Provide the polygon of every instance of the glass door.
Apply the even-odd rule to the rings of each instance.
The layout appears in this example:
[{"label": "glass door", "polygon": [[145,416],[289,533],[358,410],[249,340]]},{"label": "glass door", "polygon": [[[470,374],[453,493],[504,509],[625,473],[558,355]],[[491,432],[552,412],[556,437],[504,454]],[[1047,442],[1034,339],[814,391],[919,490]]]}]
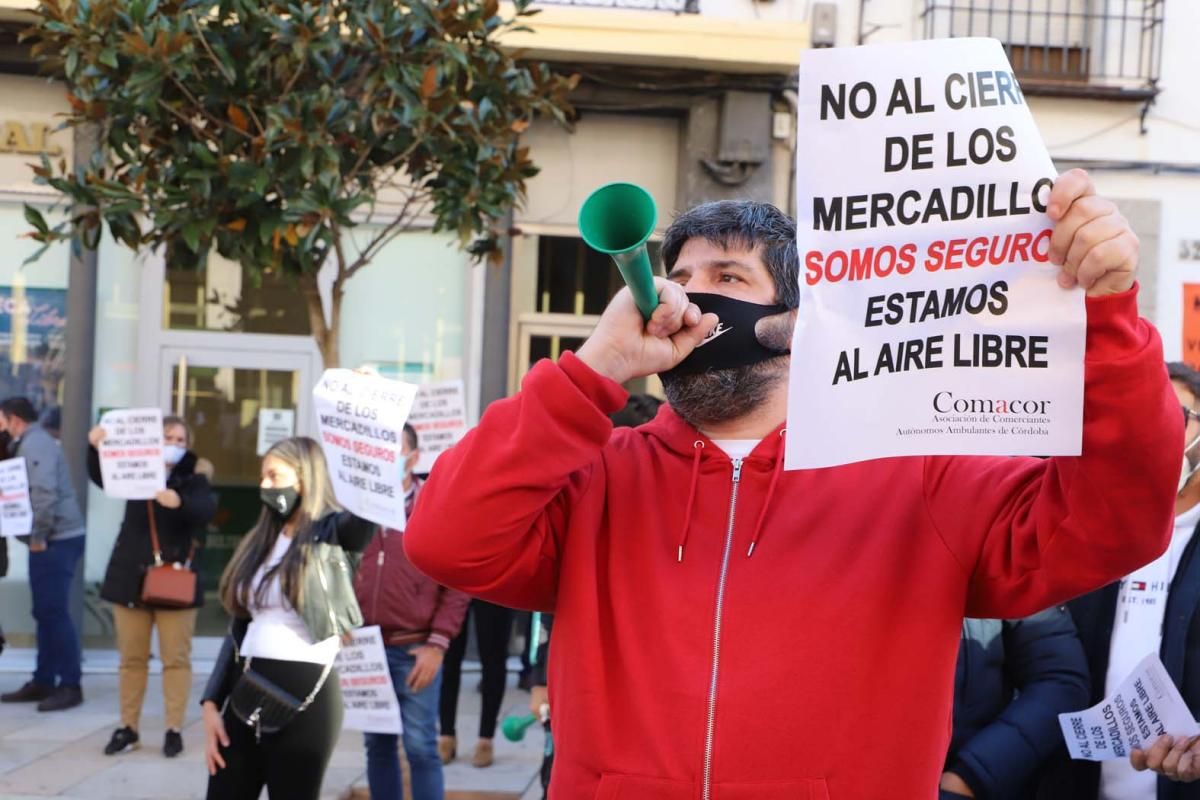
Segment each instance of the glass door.
[{"label": "glass door", "polygon": [[207,537],[207,543],[200,560],[201,578],[206,600],[197,621],[196,636],[221,636],[228,621],[215,594],[219,578],[242,535],[251,528],[259,514],[258,490],[260,454],[259,420],[272,420],[273,427],[288,416],[270,412],[292,412],[297,436],[310,433],[310,393],[320,366],[307,354],[187,347],[167,347],[162,349],[160,369],[160,405],[187,420],[194,430],[193,451],[212,465],[212,480],[219,507]]}]

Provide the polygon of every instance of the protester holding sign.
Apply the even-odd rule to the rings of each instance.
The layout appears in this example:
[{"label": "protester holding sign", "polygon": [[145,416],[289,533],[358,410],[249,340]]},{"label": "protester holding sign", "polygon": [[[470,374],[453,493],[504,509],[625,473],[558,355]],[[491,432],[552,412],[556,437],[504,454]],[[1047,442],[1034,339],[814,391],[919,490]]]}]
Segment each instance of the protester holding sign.
[{"label": "protester holding sign", "polygon": [[[556,722],[556,762],[550,795],[573,798],[609,793],[660,798],[934,797],[947,751],[955,659],[963,617],[1022,617],[1110,581],[1157,556],[1166,545],[1181,450],[1179,406],[1167,382],[1157,333],[1136,315],[1136,240],[1112,203],[1100,198],[1087,174],[1073,170],[1056,180],[1046,206],[1054,227],[1050,252],[1066,284],[1086,294],[1088,339],[1082,456],[1065,458],[906,457],[818,470],[783,471],[789,357],[767,345],[790,340],[787,311],[798,304],[795,224],[772,206],[745,201],[709,203],[680,215],[667,231],[661,249],[670,280],[656,280],[659,306],[647,323],[626,289],[617,294],[580,351],[534,365],[517,395],[490,405],[479,426],[442,456],[405,535],[411,561],[436,580],[499,604],[556,611],[549,684]],[[624,381],[661,372],[669,403],[648,426],[614,431],[607,415],[625,404]],[[714,336],[738,342],[725,364],[714,366],[701,343]]]},{"label": "protester holding sign", "polygon": [[[463,625],[469,601],[468,595],[440,586],[413,567],[403,550],[403,532],[382,527],[366,550],[355,580],[355,590],[367,624],[380,626],[392,684],[400,706],[404,748],[411,772],[412,800],[440,800],[445,792],[442,762],[438,752],[438,708],[442,677],[442,664],[447,649]],[[372,800],[402,800],[401,771],[396,735],[373,732],[366,733],[367,774]],[[413,473],[422,456],[417,430],[410,423],[403,426],[401,471],[407,516],[411,516],[423,484]]]},{"label": "protester holding sign", "polygon": [[[1171,681],[1180,689],[1193,717],[1200,716],[1200,559],[1196,555],[1200,522],[1200,373],[1183,363],[1171,363],[1167,368],[1186,426],[1182,436],[1186,447],[1178,482],[1173,531],[1170,546],[1161,557],[1118,581],[1068,603],[1083,642],[1092,678],[1090,703],[1097,703],[1116,689],[1148,654],[1159,653]],[[1127,758],[1102,762],[1077,761],[1061,764],[1054,783],[1054,800],[1184,800],[1200,798],[1200,784],[1187,786],[1159,778],[1151,771],[1138,772]],[[1186,736],[1151,749],[1151,765],[1172,776],[1194,780],[1200,776],[1200,756],[1181,757],[1189,742]],[[1164,762],[1176,743],[1180,746],[1164,769]],[[1144,754],[1138,754],[1137,767],[1147,766]]]},{"label": "protester holding sign", "polygon": [[32,679],[17,690],[0,696],[0,702],[38,702],[38,711],[54,711],[72,708],[83,703],[80,639],[68,605],[75,570],[84,553],[85,527],[62,449],[57,441],[37,423],[37,415],[30,401],[22,397],[13,397],[0,402],[0,429],[12,435],[12,455],[25,459],[33,518],[32,531],[29,537],[29,577],[34,618],[37,624],[37,665]]},{"label": "protester holding sign", "polygon": [[[173,758],[183,752],[182,732],[192,677],[191,644],[198,608],[204,599],[198,574],[194,600],[185,607],[168,607],[143,599],[143,585],[147,571],[157,563],[173,564],[196,573],[208,526],[216,512],[216,501],[206,476],[197,472],[198,456],[190,450],[191,430],[182,418],[170,416],[162,418],[163,461],[167,473],[166,488],[158,490],[153,500],[128,500],[99,595],[111,603],[119,658],[120,727],[114,731],[103,752],[109,756],[139,748],[139,722],[147,684],[152,631],[157,627],[161,663],[166,729],[162,753]],[[100,425],[89,433],[88,475],[99,488],[105,489],[99,452],[108,432]],[[152,543],[156,536],[159,544],[157,552]]]},{"label": "protester holding sign", "polygon": [[341,638],[363,623],[362,616],[353,592],[351,558],[367,546],[375,525],[338,508],[320,445],[309,437],[295,437],[275,443],[262,460],[260,490],[263,509],[257,524],[241,540],[221,579],[219,590],[223,606],[234,617],[202,699],[210,800],[258,797],[265,784],[270,797],[316,800],[342,724],[342,700],[334,665]]}]

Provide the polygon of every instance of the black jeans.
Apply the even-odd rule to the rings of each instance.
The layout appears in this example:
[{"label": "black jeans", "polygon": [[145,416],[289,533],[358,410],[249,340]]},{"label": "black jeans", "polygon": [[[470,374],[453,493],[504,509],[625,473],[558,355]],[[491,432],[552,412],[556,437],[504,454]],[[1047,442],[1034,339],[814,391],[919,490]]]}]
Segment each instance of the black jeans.
[{"label": "black jeans", "polygon": [[444,660],[441,692],[439,705],[442,736],[455,736],[456,727],[457,705],[461,679],[461,668],[466,648],[468,622],[473,620],[482,668],[482,706],[479,729],[479,738],[493,739],[507,681],[506,664],[514,611],[479,600],[472,600],[467,617],[459,634],[451,643]]},{"label": "black jeans", "polygon": [[[220,749],[226,765],[208,780],[207,800],[258,800],[264,785],[271,800],[319,800],[323,778],[341,729],[343,706],[336,669],[331,673],[312,705],[296,716],[285,728],[274,734],[263,734],[261,742],[256,742],[254,731],[241,721],[227,708],[222,718],[231,744]],[[319,679],[322,667],[316,664],[253,658],[252,669],[300,699],[306,697]]]}]

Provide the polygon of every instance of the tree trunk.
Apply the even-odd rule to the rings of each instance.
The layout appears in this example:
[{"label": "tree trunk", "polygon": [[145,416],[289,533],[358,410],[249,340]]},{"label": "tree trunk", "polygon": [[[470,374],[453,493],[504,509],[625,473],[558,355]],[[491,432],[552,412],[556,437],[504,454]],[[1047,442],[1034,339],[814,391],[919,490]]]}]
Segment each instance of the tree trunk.
[{"label": "tree trunk", "polygon": [[321,353],[325,370],[340,367],[339,337],[341,306],[344,293],[340,276],[335,281],[331,296],[330,323],[327,324],[316,274],[304,274],[301,279],[301,287],[305,296],[312,334]]}]

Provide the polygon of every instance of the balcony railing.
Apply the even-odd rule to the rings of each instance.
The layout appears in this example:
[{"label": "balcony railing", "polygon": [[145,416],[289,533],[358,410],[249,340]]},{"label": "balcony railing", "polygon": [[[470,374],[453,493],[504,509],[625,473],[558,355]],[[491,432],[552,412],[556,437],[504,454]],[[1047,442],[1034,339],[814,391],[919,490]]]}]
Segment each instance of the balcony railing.
[{"label": "balcony railing", "polygon": [[638,10],[661,11],[677,13],[699,13],[699,0],[537,0],[539,5],[549,5],[597,8],[631,9]]},{"label": "balcony railing", "polygon": [[925,38],[976,36],[994,37],[1004,42],[1013,67],[1026,93],[1140,99],[1149,99],[1157,93],[1163,35],[1165,0],[923,0],[922,16]]}]

